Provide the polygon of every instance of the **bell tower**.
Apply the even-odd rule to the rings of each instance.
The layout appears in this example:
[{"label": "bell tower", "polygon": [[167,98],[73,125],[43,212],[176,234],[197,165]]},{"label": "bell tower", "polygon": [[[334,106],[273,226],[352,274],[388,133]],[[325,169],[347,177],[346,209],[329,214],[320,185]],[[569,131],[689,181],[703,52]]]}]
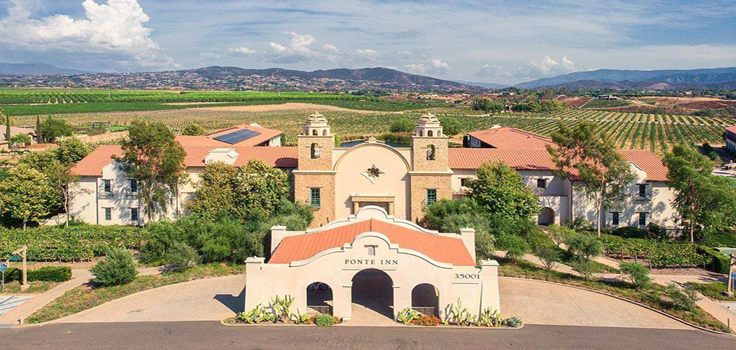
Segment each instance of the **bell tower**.
[{"label": "bell tower", "polygon": [[422,218],[427,207],[441,199],[452,199],[452,193],[451,180],[452,172],[449,167],[448,150],[448,137],[444,135],[442,127],[438,118],[431,114],[421,116],[415,127],[415,131],[411,138],[411,147],[412,169],[410,173],[411,201],[411,219],[417,221]]},{"label": "bell tower", "polygon": [[335,173],[332,160],[334,144],[334,136],[331,132],[327,119],[318,112],[307,117],[302,132],[298,137],[298,166],[294,173],[294,196],[296,201],[311,205],[314,211],[313,227],[317,227],[328,222],[335,220]]}]

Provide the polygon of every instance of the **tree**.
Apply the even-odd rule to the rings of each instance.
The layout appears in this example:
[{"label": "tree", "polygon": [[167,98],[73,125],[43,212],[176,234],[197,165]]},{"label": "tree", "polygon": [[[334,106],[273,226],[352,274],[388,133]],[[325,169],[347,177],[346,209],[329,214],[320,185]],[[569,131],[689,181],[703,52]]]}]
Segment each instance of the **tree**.
[{"label": "tree", "polygon": [[12,136],[10,140],[11,143],[17,145],[25,146],[31,143],[31,138],[29,135],[25,134],[19,134]]},{"label": "tree", "polygon": [[289,196],[289,186],[288,177],[285,173],[266,164],[259,160],[253,159],[245,166],[240,168],[221,163],[208,164],[200,175],[200,180],[196,186],[196,195],[188,205],[190,211],[212,218],[227,216],[233,216],[243,220],[256,216],[267,217],[277,210],[282,203],[281,199]]},{"label": "tree", "polygon": [[79,180],[79,177],[71,172],[72,165],[67,165],[58,160],[53,160],[46,173],[48,179],[50,184],[58,193],[61,196],[65,215],[65,227],[68,227],[69,221],[69,206],[73,196],[71,189],[71,185]]},{"label": "tree", "polygon": [[10,141],[12,137],[11,132],[11,127],[10,116],[8,115],[4,115],[1,109],[0,111],[0,117],[4,117],[6,126],[5,135],[5,139],[6,141]]},{"label": "tree", "polygon": [[488,98],[474,98],[472,105],[472,110],[483,111],[487,113],[498,113],[503,111],[505,107],[504,103]]},{"label": "tree", "polygon": [[648,284],[650,280],[649,274],[649,270],[644,266],[640,264],[633,262],[624,262],[620,264],[621,273],[638,289],[642,288]]},{"label": "tree", "polygon": [[91,270],[94,277],[93,282],[104,286],[122,285],[132,282],[138,274],[132,253],[123,248],[114,247],[107,250],[106,259],[97,263]]},{"label": "tree", "polygon": [[40,144],[40,143],[44,143],[43,142],[42,130],[40,117],[41,116],[37,115],[36,120],[36,131],[35,129],[36,137],[36,142]]},{"label": "tree", "polygon": [[56,159],[65,165],[71,165],[75,164],[88,155],[91,151],[90,146],[85,143],[78,138],[74,137],[70,137],[60,141],[57,143],[58,147],[52,150]]},{"label": "tree", "polygon": [[41,123],[41,127],[43,134],[44,138],[50,142],[55,142],[58,138],[62,137],[71,136],[74,132],[74,127],[63,120],[58,118],[49,117]]},{"label": "tree", "polygon": [[412,120],[401,118],[402,119],[397,119],[392,122],[390,126],[390,132],[394,133],[409,132],[413,131],[414,129],[414,123]]},{"label": "tree", "polygon": [[497,241],[499,248],[506,251],[506,258],[510,258],[515,265],[520,258],[524,256],[530,249],[529,245],[525,239],[519,236],[508,234],[504,234],[499,237]]},{"label": "tree", "polygon": [[567,236],[574,234],[575,232],[574,230],[565,226],[555,225],[557,224],[553,224],[548,226],[547,233],[551,240],[559,247],[561,246]]},{"label": "tree", "polygon": [[586,262],[590,261],[591,259],[601,255],[604,250],[602,243],[595,237],[589,234],[574,232],[576,233],[566,236],[565,243],[569,252],[581,261]]},{"label": "tree", "polygon": [[178,188],[184,177],[185,166],[184,162],[185,152],[181,145],[176,141],[172,132],[163,124],[159,122],[144,122],[134,121],[129,129],[129,137],[122,142],[123,156],[115,158],[122,166],[128,177],[138,182],[138,197],[144,210],[151,222],[157,214],[165,214],[174,196],[178,194]]},{"label": "tree", "polygon": [[[719,205],[713,201],[721,201],[730,197],[728,192],[733,192],[726,183],[722,186],[714,186],[714,184],[721,182],[711,175],[714,166],[708,159],[695,151],[681,145],[676,145],[671,152],[664,157],[664,164],[668,167],[667,184],[675,191],[675,197],[673,202],[681,216],[683,223],[687,223],[689,230],[690,242],[694,242],[694,234],[696,225],[704,225],[709,217],[717,216],[720,210],[725,209],[722,205],[728,205],[728,202]],[[731,206],[736,204],[732,201]]]},{"label": "tree", "polygon": [[21,165],[9,171],[8,176],[4,181],[0,182],[0,212],[6,213],[11,217],[17,219],[22,220],[24,231],[29,221],[37,221],[49,214],[50,209],[53,205],[54,194],[54,190],[49,184],[48,178],[40,172],[27,166]]},{"label": "tree", "polygon": [[625,189],[635,179],[629,164],[617,150],[605,132],[596,133],[595,124],[583,120],[571,129],[561,123],[557,131],[552,134],[552,139],[557,147],[548,145],[547,148],[557,168],[554,172],[557,177],[570,178],[570,171],[574,169],[581,182],[585,185],[585,194],[594,201],[597,214],[597,232],[599,237],[601,233],[601,218],[604,207],[619,203],[626,195]]},{"label": "tree", "polygon": [[477,179],[470,182],[470,192],[468,197],[476,201],[488,213],[492,215],[498,214],[518,218],[523,218],[527,219],[538,214],[540,210],[539,201],[533,190],[523,184],[521,176],[513,169],[507,165],[500,162],[489,162],[480,167],[477,173]]},{"label": "tree", "polygon": [[205,131],[202,127],[197,124],[193,123],[191,123],[184,128],[182,132],[182,135],[191,136],[197,136],[202,135],[206,132]]},{"label": "tree", "polygon": [[559,249],[555,246],[551,244],[542,244],[537,247],[534,252],[535,254],[543,264],[545,269],[548,273],[552,271],[557,263],[559,263],[561,259],[561,255]]},{"label": "tree", "polygon": [[461,124],[455,118],[447,117],[441,117],[440,121],[443,128],[443,133],[450,136],[459,134],[462,128]]}]

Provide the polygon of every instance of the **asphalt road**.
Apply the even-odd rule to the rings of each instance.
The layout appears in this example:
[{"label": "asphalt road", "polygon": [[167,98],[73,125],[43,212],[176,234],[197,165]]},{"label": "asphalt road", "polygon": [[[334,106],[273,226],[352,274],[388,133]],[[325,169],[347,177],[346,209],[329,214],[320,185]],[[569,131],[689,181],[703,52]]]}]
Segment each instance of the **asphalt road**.
[{"label": "asphalt road", "polygon": [[346,326],[323,328],[311,326],[298,327],[276,326],[226,327],[217,322],[141,322],[137,323],[112,323],[56,324],[0,330],[0,349],[154,349],[158,350],[171,349],[260,349],[443,349],[669,349],[736,349],[736,337],[712,334],[693,330],[677,330],[529,325],[519,330],[462,329],[397,327],[350,327]]}]

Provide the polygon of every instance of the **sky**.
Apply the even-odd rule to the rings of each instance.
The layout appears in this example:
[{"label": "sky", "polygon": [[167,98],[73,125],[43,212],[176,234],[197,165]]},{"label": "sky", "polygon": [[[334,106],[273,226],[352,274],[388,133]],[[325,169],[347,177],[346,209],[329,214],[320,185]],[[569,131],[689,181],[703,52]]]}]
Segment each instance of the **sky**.
[{"label": "sky", "polygon": [[578,71],[598,69],[686,69],[736,66],[736,0],[682,1],[563,0],[559,1],[429,0],[159,0],[0,0],[0,62],[19,63],[46,63],[61,67],[106,72],[155,71],[195,68],[214,65],[253,68],[279,67],[302,70],[341,68],[385,67],[451,80],[511,84]]}]

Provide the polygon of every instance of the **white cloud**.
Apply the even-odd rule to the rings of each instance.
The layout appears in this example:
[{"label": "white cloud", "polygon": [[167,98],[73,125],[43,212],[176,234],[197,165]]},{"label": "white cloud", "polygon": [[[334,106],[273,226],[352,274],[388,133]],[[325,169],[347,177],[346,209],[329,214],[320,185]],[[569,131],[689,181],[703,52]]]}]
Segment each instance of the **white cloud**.
[{"label": "white cloud", "polygon": [[340,50],[335,46],[331,44],[325,44],[321,47],[326,51],[336,53],[340,53]]},{"label": "white cloud", "polygon": [[232,55],[251,55],[256,53],[256,51],[246,47],[239,47],[237,48],[231,48],[227,50],[228,53]]},{"label": "white cloud", "polygon": [[535,60],[531,61],[524,67],[519,68],[516,73],[515,76],[522,78],[537,78],[565,74],[576,71],[576,68],[573,62],[566,57],[563,57],[559,60],[555,60],[549,56],[545,56],[540,60]]},{"label": "white cloud", "polygon": [[498,65],[494,64],[483,64],[476,74],[476,76],[484,78],[492,78],[507,77],[511,77],[512,74]]},{"label": "white cloud", "polygon": [[375,50],[369,49],[360,49],[356,50],[356,53],[361,56],[375,56],[379,53]]},{"label": "white cloud", "polygon": [[221,55],[214,53],[210,52],[206,52],[204,53],[200,53],[199,56],[200,58],[209,59],[217,59],[221,58]]},{"label": "white cloud", "polygon": [[447,73],[450,69],[450,66],[446,63],[436,58],[432,58],[423,63],[414,63],[405,65],[404,67],[413,73],[420,74],[439,74],[439,75]]},{"label": "white cloud", "polygon": [[33,9],[37,7],[39,1],[11,0],[12,4],[6,17],[0,21],[0,42],[12,46],[34,51],[62,50],[66,52],[74,52],[98,54],[113,54],[125,56],[121,61],[123,65],[136,63],[141,66],[150,67],[177,67],[173,59],[162,52],[156,42],[151,39],[151,29],[144,25],[150,20],[136,0],[109,0],[103,4],[99,4],[93,0],[85,0],[82,4],[86,19],[74,19],[65,15],[54,15],[37,19],[31,17]]},{"label": "white cloud", "polygon": [[302,34],[291,31],[288,31],[283,33],[291,36],[291,42],[287,45],[272,42],[268,43],[271,51],[265,55],[265,60],[277,63],[285,63],[289,64],[308,61],[313,62],[335,62],[342,53],[336,46],[328,43],[323,44],[321,47],[312,47],[318,41],[312,36],[308,34]]}]

